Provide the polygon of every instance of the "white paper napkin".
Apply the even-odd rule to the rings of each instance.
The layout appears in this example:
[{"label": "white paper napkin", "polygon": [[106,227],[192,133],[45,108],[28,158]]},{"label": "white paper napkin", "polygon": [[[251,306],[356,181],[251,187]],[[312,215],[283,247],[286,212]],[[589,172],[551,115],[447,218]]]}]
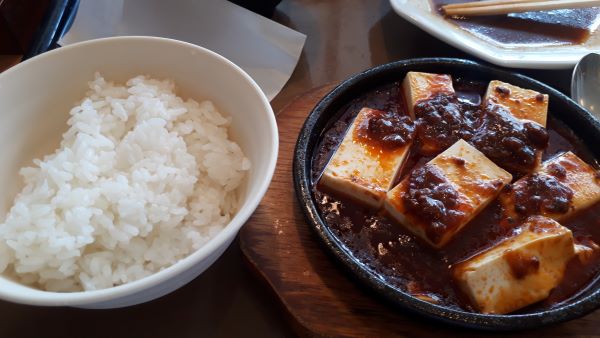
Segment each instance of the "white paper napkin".
[{"label": "white paper napkin", "polygon": [[168,37],[196,44],[217,52],[243,68],[258,84],[270,100],[276,96],[290,77],[299,59],[306,37],[302,34],[229,2],[224,0],[179,0],[175,1],[155,0],[81,0],[78,12],[72,27],[59,42],[62,46],[81,41],[103,37],[127,35],[140,35]]}]

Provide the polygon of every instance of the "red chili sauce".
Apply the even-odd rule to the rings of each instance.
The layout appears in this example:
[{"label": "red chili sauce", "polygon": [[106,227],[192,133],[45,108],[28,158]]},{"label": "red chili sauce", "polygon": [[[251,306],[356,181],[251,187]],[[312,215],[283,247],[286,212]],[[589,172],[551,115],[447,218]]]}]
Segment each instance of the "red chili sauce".
[{"label": "red chili sauce", "polygon": [[[389,283],[425,300],[457,309],[475,311],[453,282],[450,266],[466,259],[504,239],[512,232],[511,228],[501,225],[501,209],[497,200],[493,202],[470,222],[443,249],[433,249],[398,224],[374,210],[353,201],[329,193],[314,185],[313,192],[321,216],[331,230],[353,255],[374,272],[382,277]],[[337,116],[325,130],[313,156],[312,181],[317,182],[320,174],[358,112],[363,106],[404,116],[408,116],[400,89],[400,84],[396,82],[366,93],[341,108]],[[575,257],[568,265],[564,280],[547,299],[519,311],[524,312],[548,308],[573,298],[596,278],[600,269],[600,259],[596,257],[584,265]],[[597,167],[597,163],[591,153],[572,131],[559,121],[549,116],[548,121],[548,144],[542,159],[547,159],[569,150],[573,152],[585,161]],[[596,205],[561,223],[573,231],[574,236],[578,242],[594,241],[600,245],[600,205]],[[488,84],[455,79],[454,87],[459,98],[448,102],[471,101],[478,104]],[[428,171],[422,166],[432,158],[425,156],[416,151],[412,151],[397,182],[416,169]],[[412,179],[414,198],[418,199],[419,190],[431,188],[437,184],[442,186],[438,194],[451,196],[446,201],[452,205],[453,190],[443,189],[443,180],[437,183],[434,173],[430,173],[433,179],[421,182]],[[451,205],[444,205],[448,210],[433,207],[423,216],[441,220],[439,226],[452,226],[452,218],[445,214],[453,209]],[[513,272],[517,275],[525,274],[536,268],[536,261],[515,262]],[[417,202],[413,207],[418,208]]]}]

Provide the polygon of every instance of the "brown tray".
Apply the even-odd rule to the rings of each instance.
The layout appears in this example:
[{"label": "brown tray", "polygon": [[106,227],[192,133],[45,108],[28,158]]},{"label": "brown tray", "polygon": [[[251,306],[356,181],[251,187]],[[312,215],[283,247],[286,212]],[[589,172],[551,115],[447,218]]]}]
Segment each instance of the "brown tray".
[{"label": "brown tray", "polygon": [[[321,98],[332,89],[334,85],[327,85],[302,94],[277,114],[280,139],[279,158],[271,186],[257,210],[240,233],[240,246],[248,263],[260,278],[264,280],[281,302],[295,331],[302,335],[323,336],[376,337],[402,336],[417,337],[443,337],[464,336],[480,337],[488,334],[483,332],[452,327],[412,314],[386,303],[360,284],[322,248],[316,235],[305,221],[294,194],[292,171],[293,153],[297,136],[307,115]],[[600,310],[587,316],[565,323],[540,329],[513,333],[517,337],[600,337]]]}]

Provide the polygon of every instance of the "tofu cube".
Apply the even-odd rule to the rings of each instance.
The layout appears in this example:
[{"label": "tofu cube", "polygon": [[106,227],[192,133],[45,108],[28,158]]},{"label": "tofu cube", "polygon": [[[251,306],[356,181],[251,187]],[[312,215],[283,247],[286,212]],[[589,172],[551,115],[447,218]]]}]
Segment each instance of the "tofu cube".
[{"label": "tofu cube", "polygon": [[519,119],[533,121],[545,127],[546,126],[548,106],[548,95],[540,93],[536,91],[522,88],[503,82],[496,80],[492,80],[489,84],[486,92],[484,96],[483,102],[489,101],[503,106],[509,110],[513,116]]},{"label": "tofu cube", "polygon": [[417,168],[388,193],[384,202],[384,207],[389,216],[434,247],[439,248],[446,244],[474,217],[496,198],[504,186],[512,180],[512,175],[500,168],[479,151],[464,140],[460,140],[426,164],[421,168]]},{"label": "tofu cube", "polygon": [[532,216],[516,231],[514,236],[471,258],[452,267],[454,279],[473,304],[480,312],[488,314],[506,314],[542,300],[548,297],[550,292],[562,281],[567,263],[575,254],[573,238],[571,231],[553,220],[542,216]]},{"label": "tofu cube", "polygon": [[379,208],[388,190],[392,187],[397,174],[401,169],[409,152],[412,139],[402,146],[396,147],[386,147],[374,142],[365,141],[358,131],[373,118],[385,112],[363,107],[346,133],[343,140],[325,168],[318,184],[323,187],[336,193],[344,195],[373,208]]},{"label": "tofu cube", "polygon": [[596,243],[591,240],[587,240],[582,243],[576,243],[574,248],[575,254],[579,260],[583,264],[588,264],[595,258],[600,254],[600,247]]},{"label": "tofu cube", "polygon": [[580,211],[600,202],[600,173],[577,156],[571,152],[566,153],[544,162],[537,171],[518,180],[508,189],[500,195],[500,199],[506,219],[510,221],[517,221],[533,214],[543,215],[558,221],[565,219]]},{"label": "tofu cube", "polygon": [[[508,109],[512,115],[518,119],[532,121],[546,128],[548,105],[549,99],[547,94],[542,94],[536,91],[522,88],[503,82],[496,80],[492,80],[489,84],[483,99],[484,103],[490,101],[496,104],[503,106]],[[542,157],[542,151],[537,151],[536,156],[536,168],[541,163]]]},{"label": "tofu cube", "polygon": [[455,93],[450,75],[415,72],[408,72],[402,84],[402,89],[410,116],[414,118],[414,107],[419,101],[427,99],[436,94],[440,93],[453,94]]}]

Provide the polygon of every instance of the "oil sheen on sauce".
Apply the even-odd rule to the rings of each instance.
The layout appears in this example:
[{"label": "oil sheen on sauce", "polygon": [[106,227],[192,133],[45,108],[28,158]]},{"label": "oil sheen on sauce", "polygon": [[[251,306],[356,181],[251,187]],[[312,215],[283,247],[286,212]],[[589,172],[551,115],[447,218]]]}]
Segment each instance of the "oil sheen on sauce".
[{"label": "oil sheen on sauce", "polygon": [[[584,43],[589,37],[591,31],[595,30],[600,22],[600,8],[583,8],[579,9],[567,9],[535,12],[517,13],[505,15],[463,18],[447,18],[463,29],[481,38],[505,45],[563,45]],[[441,13],[440,7],[447,4],[466,2],[463,0],[432,0],[433,6]]]},{"label": "oil sheen on sauce", "polygon": [[[313,185],[313,192],[321,216],[332,231],[356,258],[389,283],[427,301],[458,309],[475,311],[453,283],[450,266],[489,248],[509,235],[513,230],[501,224],[501,210],[498,202],[494,201],[462,229],[460,233],[441,250],[433,249],[397,224],[375,211],[350,200],[333,195]],[[406,115],[403,100],[399,99],[399,83],[391,83],[360,96],[341,108],[337,116],[326,129],[313,156],[312,181],[317,182],[319,176],[349,126],[360,109],[364,107]],[[550,295],[548,299],[518,311],[523,312],[549,308],[572,298],[587,286],[600,273],[600,257],[595,257],[584,265],[575,258],[568,265],[564,280]],[[551,158],[569,149],[588,163],[596,165],[595,159],[579,139],[575,137],[572,131],[553,118],[549,117],[549,142],[543,159]],[[600,244],[600,205],[597,205],[561,223],[572,230],[576,240],[580,242],[593,241]],[[486,84],[455,79],[454,87],[461,98],[476,102],[484,92]],[[412,151],[397,182],[431,159]],[[523,272],[517,268],[517,273]]]}]

